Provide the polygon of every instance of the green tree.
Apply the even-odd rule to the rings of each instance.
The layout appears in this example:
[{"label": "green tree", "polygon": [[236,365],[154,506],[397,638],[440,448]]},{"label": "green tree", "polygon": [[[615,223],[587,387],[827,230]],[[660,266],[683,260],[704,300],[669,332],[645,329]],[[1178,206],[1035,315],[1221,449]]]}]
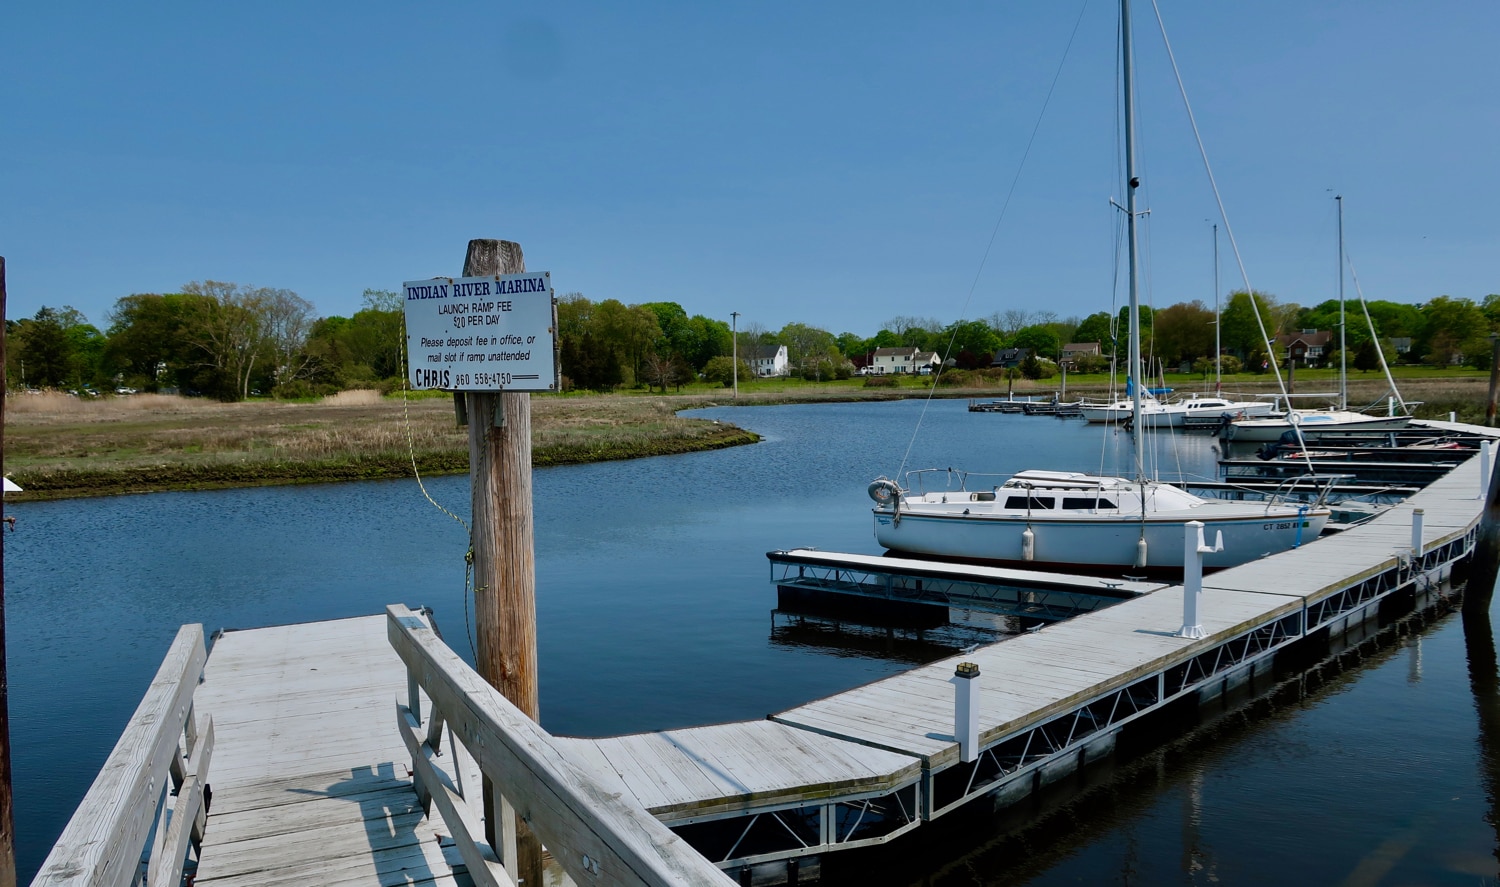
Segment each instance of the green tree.
[{"label": "green tree", "polygon": [[197,308],[193,303],[201,297],[188,294],[134,294],[117,300],[109,315],[105,360],[114,372],[120,373],[130,384],[148,391],[157,391],[164,387],[185,387],[199,358],[188,338],[188,328]]},{"label": "green tree", "polygon": [[1199,300],[1175,304],[1154,313],[1152,328],[1154,354],[1170,367],[1186,360],[1212,355],[1214,339],[1214,313]]},{"label": "green tree", "polygon": [[99,361],[104,350],[105,338],[80,312],[70,306],[59,309],[43,306],[32,318],[19,321],[14,332],[14,349],[18,363],[24,365],[24,383],[31,387],[60,387],[66,385],[94,384],[97,380]]},{"label": "green tree", "polygon": [[1443,368],[1457,362],[1469,362],[1474,352],[1489,350],[1485,336],[1489,329],[1488,320],[1478,305],[1471,299],[1451,297],[1444,295],[1433,298],[1421,306],[1425,327],[1418,343],[1427,363]]},{"label": "green tree", "polygon": [[[1060,354],[1061,342],[1058,333],[1048,325],[1034,325],[1025,327],[1017,331],[1008,343],[1010,347],[1025,348],[1033,354],[1058,360]],[[1027,377],[1035,380],[1036,375]]]},{"label": "green tree", "polygon": [[1375,343],[1372,339],[1366,338],[1358,347],[1353,356],[1351,364],[1354,368],[1362,372],[1368,372],[1380,368],[1380,356],[1377,350]]},{"label": "green tree", "polygon": [[697,343],[696,352],[689,356],[689,362],[695,369],[704,367],[714,357],[731,354],[733,346],[733,335],[730,324],[700,315],[693,315],[688,322]]},{"label": "green tree", "polygon": [[311,331],[311,306],[289,290],[249,287],[227,282],[205,280],[184,285],[183,292],[204,297],[194,302],[196,307],[187,329],[190,339],[201,352],[203,365],[212,371],[209,377],[218,396],[227,400],[248,398],[256,376],[274,381],[286,368],[277,364],[290,353],[299,330]]},{"label": "green tree", "polygon": [[980,320],[956,321],[941,332],[941,338],[944,347],[936,352],[943,358],[953,357],[960,368],[975,369],[988,365],[991,357],[1001,346],[1001,338],[987,322]]},{"label": "green tree", "polygon": [[869,340],[860,337],[856,334],[851,332],[844,332],[835,337],[835,344],[840,354],[852,358],[866,355],[874,349]]},{"label": "green tree", "polygon": [[1104,312],[1098,312],[1088,316],[1078,325],[1073,334],[1073,341],[1081,343],[1094,342],[1100,343],[1102,353],[1107,356],[1113,353],[1114,337],[1110,313]]},{"label": "green tree", "polygon": [[824,363],[832,365],[842,361],[832,334],[824,330],[799,323],[788,323],[777,335],[779,342],[787,346],[789,364],[797,373],[814,380],[832,378],[832,372],[825,373]]},{"label": "green tree", "polygon": [[[725,387],[731,387],[735,380],[734,371],[735,363],[732,357],[725,355],[720,355],[710,359],[706,365],[703,372],[706,381],[715,382]],[[750,365],[744,360],[740,360],[738,366],[738,377],[741,382],[754,378]]]},{"label": "green tree", "polygon": [[[1273,341],[1280,332],[1280,315],[1275,297],[1267,293],[1255,292],[1253,301],[1249,293],[1242,290],[1232,292],[1226,305],[1220,313],[1221,343],[1223,347],[1249,357],[1256,352],[1265,354],[1267,336]],[[1260,324],[1264,324],[1266,337],[1262,336]],[[1260,362],[1251,360],[1252,365]],[[1260,318],[1257,323],[1257,312]]]},{"label": "green tree", "polygon": [[594,331],[595,339],[609,351],[619,356],[621,363],[622,382],[630,386],[645,381],[643,366],[646,356],[652,353],[653,344],[661,338],[662,334],[656,313],[643,305],[627,306],[615,299],[608,299],[596,304],[593,311],[597,324]]}]

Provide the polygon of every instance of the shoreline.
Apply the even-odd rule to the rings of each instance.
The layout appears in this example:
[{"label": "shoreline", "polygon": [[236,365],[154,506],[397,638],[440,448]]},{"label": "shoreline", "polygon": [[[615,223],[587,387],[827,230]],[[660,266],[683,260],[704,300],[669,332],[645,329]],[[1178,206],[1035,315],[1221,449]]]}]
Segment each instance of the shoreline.
[{"label": "shoreline", "polygon": [[[413,466],[425,477],[468,472],[467,430],[456,427],[449,398],[381,398],[373,392],[347,392],[319,403],[258,402],[229,404],[145,395],[91,402],[59,397],[45,404],[27,396],[7,398],[5,472],[25,490],[7,497],[14,503],[119,495],[414,477]],[[878,388],[830,386],[730,393],[572,395],[533,398],[533,468],[702,452],[759,442],[760,436],[732,424],[681,417],[681,411],[722,406],[759,406],[915,399],[1003,399],[1006,388]],[[1453,379],[1439,390],[1409,392],[1429,401],[1420,413],[1445,419],[1450,410],[1482,424],[1486,386]],[[1054,388],[1035,383],[1016,386],[1015,396],[1049,395]],[[1105,394],[1103,386],[1086,384],[1075,386],[1068,396]]]}]

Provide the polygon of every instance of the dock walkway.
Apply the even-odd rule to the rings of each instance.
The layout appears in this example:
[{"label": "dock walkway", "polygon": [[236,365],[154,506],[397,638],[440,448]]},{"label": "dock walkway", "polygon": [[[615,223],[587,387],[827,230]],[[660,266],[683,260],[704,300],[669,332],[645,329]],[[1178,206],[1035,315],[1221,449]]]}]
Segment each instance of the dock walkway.
[{"label": "dock walkway", "polygon": [[[601,779],[636,799],[719,864],[764,862],[887,840],[984,794],[1019,797],[1112,750],[1115,735],[1126,723],[1183,697],[1209,698],[1270,668],[1276,652],[1318,631],[1334,635],[1376,616],[1382,600],[1397,592],[1425,594],[1445,581],[1453,563],[1471,550],[1481,508],[1479,459],[1472,459],[1383,516],[1300,549],[1206,576],[1200,618],[1205,638],[1178,637],[1183,618],[1182,586],[1170,587],[770,716],[768,722],[899,756],[883,797],[874,790],[838,795],[823,778],[809,777],[800,808],[791,794],[759,796],[752,782],[725,781],[712,773],[712,750],[735,747],[749,725],[733,724],[634,736],[562,741],[572,754],[592,762]],[[975,662],[980,668],[978,761],[962,762],[955,732],[953,676],[958,661]],[[677,826],[732,818],[747,837],[768,818],[767,843],[716,846],[711,836]],[[1413,510],[1425,510],[1421,554],[1411,551]],[[822,773],[837,772],[837,767],[806,759],[801,766]],[[896,774],[912,772],[911,763],[920,764],[920,776],[908,783]]]},{"label": "dock walkway", "polygon": [[438,836],[445,833],[440,817],[424,818],[409,772],[411,757],[395,727],[394,706],[407,689],[407,671],[387,640],[387,616],[376,616],[224,633],[216,638],[195,698],[200,712],[213,717],[218,733],[210,780],[212,795],[196,882],[203,887],[321,884],[332,885],[454,884],[457,852],[441,848]]}]

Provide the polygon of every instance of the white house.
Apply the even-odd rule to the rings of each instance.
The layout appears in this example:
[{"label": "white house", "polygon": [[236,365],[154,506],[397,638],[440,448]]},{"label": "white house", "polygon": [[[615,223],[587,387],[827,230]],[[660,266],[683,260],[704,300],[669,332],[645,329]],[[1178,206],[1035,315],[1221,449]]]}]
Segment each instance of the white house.
[{"label": "white house", "polygon": [[748,359],[751,369],[757,377],[777,377],[787,375],[789,371],[788,360],[788,352],[785,345],[761,345],[755,347]]},{"label": "white house", "polygon": [[875,349],[870,367],[870,373],[876,375],[915,373],[922,364],[921,359],[923,352],[915,347],[886,347]]}]

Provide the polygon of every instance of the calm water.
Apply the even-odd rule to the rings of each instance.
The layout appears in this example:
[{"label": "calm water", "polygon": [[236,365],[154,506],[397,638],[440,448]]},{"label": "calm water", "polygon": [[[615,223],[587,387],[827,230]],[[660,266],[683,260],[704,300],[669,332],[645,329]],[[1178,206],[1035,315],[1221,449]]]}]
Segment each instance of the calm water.
[{"label": "calm water", "polygon": [[[791,626],[778,615],[764,552],[798,546],[875,553],[865,488],[872,477],[914,467],[1116,469],[1130,439],[1077,421],[967,413],[959,402],[907,402],[698,410],[763,434],[764,444],[719,452],[538,471],[535,478],[542,721],[557,734],[605,735],[759,717],[890,674],[945,650],[933,645],[885,643]],[[1260,882],[1292,875],[1297,883],[1493,883],[1496,839],[1480,777],[1479,733],[1459,620],[1449,618],[1373,653],[1337,681],[1252,718],[1230,718],[1207,738],[1126,768],[1111,782],[1019,838],[991,838],[979,827],[924,826],[884,875],[893,884]],[[7,625],[18,859],[22,884],[29,880],[129,718],[179,624],[200,621],[209,631],[372,614],[393,602],[432,606],[449,640],[467,659],[462,526],[425,502],[413,481],[178,494],[12,505],[20,529],[5,536]],[[1161,447],[1161,473],[1212,473],[1212,442],[1199,436]],[[428,480],[434,498],[467,517],[467,477]]]}]

